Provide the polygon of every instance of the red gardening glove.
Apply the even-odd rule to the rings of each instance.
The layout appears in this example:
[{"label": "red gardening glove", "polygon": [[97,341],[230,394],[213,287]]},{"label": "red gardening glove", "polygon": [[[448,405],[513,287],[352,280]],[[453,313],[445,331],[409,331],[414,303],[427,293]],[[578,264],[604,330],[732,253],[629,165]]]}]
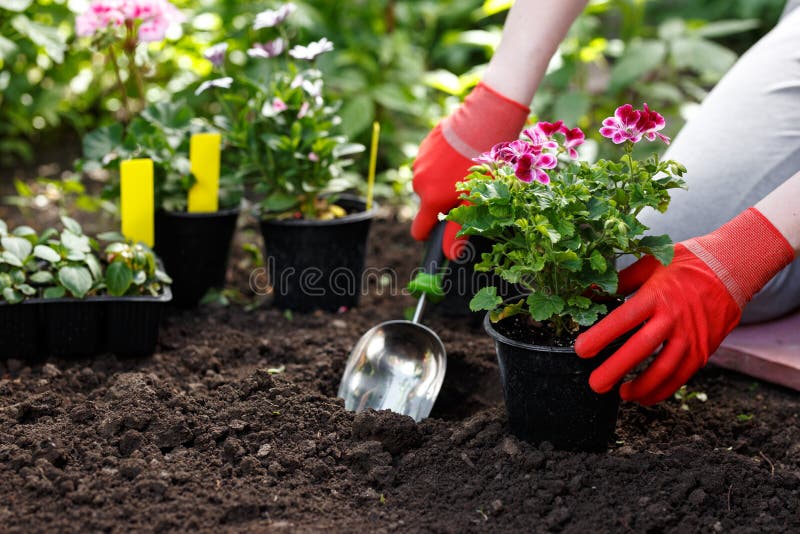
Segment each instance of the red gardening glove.
[{"label": "red gardening glove", "polygon": [[[500,94],[483,83],[479,83],[455,112],[436,126],[423,141],[414,164],[413,188],[420,198],[420,209],[412,224],[411,233],[414,239],[422,241],[427,239],[432,229],[438,222],[438,213],[446,213],[459,204],[460,192],[456,191],[455,185],[467,176],[469,168],[476,164],[471,160],[500,142],[516,139],[530,112],[529,108]],[[466,238],[456,239],[455,235],[460,229],[459,225],[449,222],[444,236],[443,251],[449,259],[456,260],[466,242]]]},{"label": "red gardening glove", "polygon": [[705,364],[730,331],[739,323],[744,305],[776,274],[794,259],[794,251],[787,241],[758,210],[750,208],[714,232],[676,245],[673,262],[666,267],[649,255],[620,272],[619,294],[637,293],[577,339],[574,350],[583,358],[593,357],[611,342],[640,325],[645,324],[627,342],[591,374],[589,384],[595,392],[606,393],[631,370],[663,346],[647,369],[619,389],[622,399],[650,405],[668,398]]}]

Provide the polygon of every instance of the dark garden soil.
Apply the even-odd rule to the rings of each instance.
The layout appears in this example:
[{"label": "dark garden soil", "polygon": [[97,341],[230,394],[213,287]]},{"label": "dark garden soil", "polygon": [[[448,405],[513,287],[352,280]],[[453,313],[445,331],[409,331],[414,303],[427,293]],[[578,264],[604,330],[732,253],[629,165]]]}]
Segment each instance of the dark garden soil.
[{"label": "dark garden soil", "polygon": [[[121,360],[111,356],[79,361],[52,360],[32,365],[16,360],[0,360],[0,532],[188,531],[397,531],[737,532],[800,532],[800,398],[798,394],[718,369],[704,369],[689,385],[689,391],[707,393],[708,400],[669,401],[654,407],[622,404],[616,443],[604,454],[569,453],[523,443],[507,434],[492,341],[468,320],[431,317],[428,323],[440,334],[448,350],[448,373],[432,418],[420,423],[387,412],[353,415],[334,397],[347,354],[362,333],[379,321],[401,317],[411,298],[376,295],[375,283],[360,308],[338,314],[286,315],[263,305],[250,312],[240,304],[170,314],[165,322],[157,354],[144,360]],[[407,226],[382,219],[373,230],[368,264],[379,268],[397,266],[403,284],[421,252],[406,236]],[[230,279],[245,293],[251,266],[237,245]],[[242,235],[257,242],[252,228]]]}]

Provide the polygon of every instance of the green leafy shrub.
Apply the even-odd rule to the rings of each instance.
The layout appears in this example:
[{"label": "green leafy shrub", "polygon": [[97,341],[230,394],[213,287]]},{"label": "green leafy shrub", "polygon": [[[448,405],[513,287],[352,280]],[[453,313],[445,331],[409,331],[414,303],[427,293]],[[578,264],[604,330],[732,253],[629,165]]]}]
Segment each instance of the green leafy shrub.
[{"label": "green leafy shrub", "polygon": [[686,170],[677,162],[660,160],[655,154],[641,161],[632,158],[633,145],[642,139],[662,137],[663,117],[645,107],[641,112],[628,105],[618,109],[616,116],[606,119],[603,134],[614,138],[615,143],[625,143],[625,154],[620,160],[578,161],[574,148],[584,141],[584,133],[578,129],[566,129],[562,123],[540,123],[525,132],[520,140],[500,144],[477,159],[479,164],[459,187],[469,204],[453,209],[446,218],[463,226],[459,235],[479,235],[494,241],[492,251],[484,254],[475,269],[479,271],[492,271],[504,280],[521,288],[528,296],[506,305],[493,285],[477,292],[470,305],[473,311],[489,310],[493,321],[519,314],[529,315],[535,321],[548,323],[558,336],[592,324],[607,310],[602,298],[616,294],[618,279],[614,261],[623,254],[652,254],[665,264],[671,261],[673,250],[669,236],[644,236],[648,229],[636,217],[647,206],[664,212],[669,204],[669,190],[683,186],[682,175]]}]

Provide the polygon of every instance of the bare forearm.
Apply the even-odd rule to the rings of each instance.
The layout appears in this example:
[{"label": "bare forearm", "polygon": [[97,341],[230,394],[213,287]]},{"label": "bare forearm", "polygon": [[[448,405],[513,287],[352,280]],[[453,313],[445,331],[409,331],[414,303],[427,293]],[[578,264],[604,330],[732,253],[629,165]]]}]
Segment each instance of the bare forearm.
[{"label": "bare forearm", "polygon": [[502,94],[526,106],[530,104],[535,92],[543,78],[550,60],[572,24],[585,7],[589,0],[517,0],[508,13],[501,42],[491,60],[483,79],[486,84]]},{"label": "bare forearm", "polygon": [[755,206],[776,228],[786,239],[792,247],[796,254],[800,253],[800,171],[761,200]]}]

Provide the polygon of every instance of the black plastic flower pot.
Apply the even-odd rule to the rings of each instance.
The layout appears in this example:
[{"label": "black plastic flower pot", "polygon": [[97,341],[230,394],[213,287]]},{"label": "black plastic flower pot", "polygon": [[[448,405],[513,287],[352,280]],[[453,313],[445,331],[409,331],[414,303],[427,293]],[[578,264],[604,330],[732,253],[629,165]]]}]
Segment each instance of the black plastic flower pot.
[{"label": "black plastic flower pot", "polygon": [[367,211],[365,202],[355,197],[343,195],[335,202],[349,213],[345,217],[329,220],[314,220],[294,219],[261,221],[269,282],[274,298],[273,304],[278,308],[304,312],[316,310],[335,311],[341,308],[357,306],[361,294],[368,235],[375,210]]},{"label": "black plastic flower pot", "polygon": [[533,345],[512,339],[499,332],[491,322],[488,313],[484,320],[484,329],[494,340],[511,433],[522,439],[534,443],[546,441],[563,450],[604,451],[614,435],[619,404],[618,387],[605,394],[598,394],[591,390],[588,383],[590,374],[620,346],[616,342],[592,359],[579,358],[572,347],[552,347]]},{"label": "black plastic flower pot", "polygon": [[91,297],[84,299],[31,299],[19,304],[0,303],[0,334],[2,338],[0,357],[34,360],[42,356],[72,357],[91,356],[108,352],[127,357],[147,356],[153,353],[157,344],[160,322],[165,304],[172,299],[171,289],[165,288],[162,294],[156,297],[146,296],[113,297],[107,296]]},{"label": "black plastic flower pot", "polygon": [[163,262],[166,271],[172,279],[173,303],[181,307],[194,307],[211,288],[224,286],[231,245],[240,209],[231,209],[212,213],[196,213],[157,211],[155,218],[155,243],[154,250]]},{"label": "black plastic flower pot", "polygon": [[445,294],[444,298],[432,307],[433,313],[447,317],[457,317],[466,318],[474,325],[480,324],[484,317],[484,312],[471,312],[469,303],[477,292],[484,287],[493,286],[498,287],[498,294],[505,299],[519,294],[519,289],[504,281],[499,277],[490,272],[479,272],[474,269],[475,265],[480,262],[483,253],[491,252],[494,242],[490,240],[479,236],[472,236],[464,248],[459,258],[455,261],[449,260],[442,283]]}]

